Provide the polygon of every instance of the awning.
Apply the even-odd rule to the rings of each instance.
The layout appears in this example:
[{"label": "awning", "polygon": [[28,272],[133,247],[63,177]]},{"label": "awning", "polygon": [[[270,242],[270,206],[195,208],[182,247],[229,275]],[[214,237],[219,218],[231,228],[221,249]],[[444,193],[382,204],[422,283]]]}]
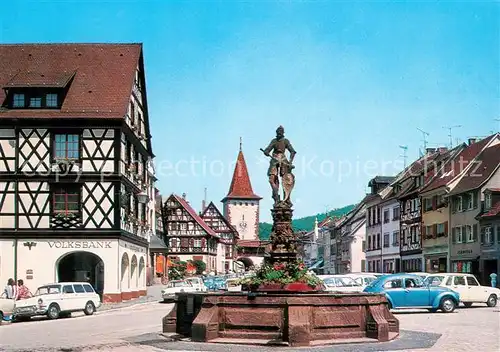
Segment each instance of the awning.
[{"label": "awning", "polygon": [[321,265],[325,262],[324,261],[323,259],[320,259],[311,266],[310,265],[309,269],[318,269],[320,265]]}]

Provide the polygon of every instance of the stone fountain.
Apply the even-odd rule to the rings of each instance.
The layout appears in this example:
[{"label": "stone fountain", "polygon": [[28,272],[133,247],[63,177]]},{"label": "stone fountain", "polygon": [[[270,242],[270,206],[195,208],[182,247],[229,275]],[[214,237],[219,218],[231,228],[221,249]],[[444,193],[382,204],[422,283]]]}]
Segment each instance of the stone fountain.
[{"label": "stone fountain", "polygon": [[[163,333],[174,333],[188,337],[197,342],[279,345],[297,347],[356,342],[382,342],[391,340],[399,336],[399,323],[389,310],[387,301],[384,295],[361,293],[346,293],[324,292],[322,285],[314,284],[314,278],[308,277],[307,270],[300,270],[300,263],[297,259],[296,237],[292,227],[292,217],[293,211],[290,196],[295,184],[293,160],[296,153],[289,140],[284,137],[284,130],[281,125],[276,131],[276,136],[266,149],[260,149],[263,153],[271,158],[268,173],[274,204],[272,210],[273,226],[270,238],[271,242],[271,250],[263,268],[246,284],[244,292],[206,293],[182,293],[177,295],[174,308],[163,320]],[[280,283],[266,281],[266,271],[288,267],[295,268],[294,278],[281,277]],[[282,190],[280,195],[280,178]],[[286,150],[290,156],[286,158]]]}]

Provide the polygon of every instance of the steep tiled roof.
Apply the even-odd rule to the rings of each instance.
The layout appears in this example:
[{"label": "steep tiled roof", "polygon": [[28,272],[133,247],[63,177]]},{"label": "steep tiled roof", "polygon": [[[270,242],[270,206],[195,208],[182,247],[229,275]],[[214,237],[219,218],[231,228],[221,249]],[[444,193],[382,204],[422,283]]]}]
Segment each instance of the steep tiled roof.
[{"label": "steep tiled roof", "polygon": [[470,145],[461,150],[456,156],[448,160],[445,164],[438,176],[422,189],[422,192],[426,192],[446,185],[458,176],[474,159],[484,148],[496,135],[493,135]]},{"label": "steep tiled roof", "polygon": [[[204,220],[206,216],[208,216],[207,212],[211,209],[214,209],[216,213],[218,218],[227,226],[229,230],[233,232],[236,237],[239,237],[239,234],[232,224],[224,217],[217,207],[213,202],[210,202],[208,206],[204,209],[201,215],[202,220]],[[216,231],[217,233],[217,230],[213,230]]]},{"label": "steep tiled roof", "polygon": [[227,199],[254,199],[258,200],[263,199],[257,195],[253,191],[249,175],[243,152],[240,149],[237,159],[229,191],[227,195],[223,201]]},{"label": "steep tiled roof", "polygon": [[473,164],[462,177],[458,183],[449,194],[456,194],[461,193],[478,188],[485,182],[491,178],[500,165],[500,142],[483,150],[475,159]]},{"label": "steep tiled roof", "polygon": [[185,199],[175,194],[171,194],[191,216],[207,233],[208,234],[213,236],[218,237],[215,231],[209,227],[190,205]]},{"label": "steep tiled roof", "polygon": [[480,214],[480,218],[488,218],[493,217],[500,216],[500,202],[498,202],[494,204],[489,211],[481,215]]},{"label": "steep tiled roof", "polygon": [[265,246],[266,244],[261,241],[257,240],[248,240],[238,239],[237,241],[237,245],[240,247],[247,247],[256,248]]},{"label": "steep tiled roof", "polygon": [[[68,118],[122,118],[126,115],[137,66],[141,60],[142,44],[18,44],[14,45],[0,45],[0,88],[25,87],[69,87],[61,109],[0,109],[0,118],[20,118],[24,117],[33,118],[61,117]],[[5,90],[0,89],[0,104],[6,99]]]}]

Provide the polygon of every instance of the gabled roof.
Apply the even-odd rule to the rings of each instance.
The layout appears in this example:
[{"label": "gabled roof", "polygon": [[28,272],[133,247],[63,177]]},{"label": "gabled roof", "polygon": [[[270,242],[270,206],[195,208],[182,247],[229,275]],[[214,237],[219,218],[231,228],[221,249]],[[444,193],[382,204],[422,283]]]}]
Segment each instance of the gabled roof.
[{"label": "gabled roof", "polygon": [[[0,88],[27,87],[69,87],[61,109],[0,109],[0,118],[20,118],[24,117],[33,118],[112,118],[123,119],[127,112],[130,97],[135,79],[137,66],[142,62],[142,44],[16,44],[12,45],[0,45]],[[4,102],[6,97],[4,88],[0,92],[0,105]]]},{"label": "gabled roof", "polygon": [[381,184],[390,184],[396,178],[393,176],[377,176],[370,180],[368,185],[370,186],[374,184],[374,183]]},{"label": "gabled roof", "polygon": [[208,234],[213,236],[218,237],[218,236],[214,230],[210,228],[196,212],[187,201],[183,198],[175,194],[172,194],[171,197],[173,197],[191,216],[196,223],[204,229],[207,233]]},{"label": "gabled roof", "polygon": [[[201,215],[202,220],[204,220],[207,215],[207,212],[211,209],[215,211],[217,215],[218,218],[234,233],[236,237],[240,237],[237,231],[231,223],[224,217],[215,204],[211,201],[208,206],[204,209]],[[218,231],[214,229],[214,231],[216,231],[217,232]],[[207,224],[207,225],[211,226],[208,224]]]},{"label": "gabled roof", "polygon": [[263,199],[255,194],[252,188],[250,178],[248,172],[247,166],[245,160],[242,150],[240,149],[233,174],[232,180],[229,191],[227,195],[222,201],[223,202],[229,199],[241,199],[258,200]]},{"label": "gabled roof", "polygon": [[480,187],[491,178],[498,169],[500,165],[500,143],[496,144],[486,148],[473,160],[473,164],[463,175],[455,187],[451,190],[450,194],[457,194],[469,191]]},{"label": "gabled roof", "polygon": [[485,219],[495,217],[500,217],[500,201],[498,202],[496,202],[488,211],[483,214],[482,214],[477,218]]},{"label": "gabled roof", "polygon": [[[452,181],[461,174],[464,168],[468,166],[491,141],[495,136],[495,134],[468,146],[463,144],[456,148],[455,148],[458,152],[455,156],[449,159],[436,177],[427,185],[422,190],[422,192],[430,191],[446,185]],[[461,148],[457,150],[460,146]]]}]

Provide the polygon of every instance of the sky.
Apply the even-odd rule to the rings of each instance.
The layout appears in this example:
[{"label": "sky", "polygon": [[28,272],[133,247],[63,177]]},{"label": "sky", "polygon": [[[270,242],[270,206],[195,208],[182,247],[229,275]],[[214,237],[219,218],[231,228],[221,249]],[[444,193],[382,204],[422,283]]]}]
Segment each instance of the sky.
[{"label": "sky", "polygon": [[403,146],[407,147],[406,164],[416,159],[423,147],[423,135],[418,128],[428,133],[428,147],[450,146],[448,126],[461,126],[452,129],[452,145],[497,132],[500,126],[500,6],[495,2],[435,1],[392,2],[302,1],[66,1],[11,1],[8,11],[0,12],[0,43],[71,42],[143,42],[149,114],[159,187],[163,194],[186,193],[189,201],[198,211],[207,187],[207,199],[218,203],[228,192],[241,138],[254,192],[262,196],[260,220],[269,221],[272,202],[267,176],[268,161],[258,149],[267,147],[279,124],[284,126],[286,135],[297,152],[295,163],[296,185],[292,195],[296,217],[307,216],[360,201],[368,190],[367,184],[375,175],[394,175],[404,167]]}]

